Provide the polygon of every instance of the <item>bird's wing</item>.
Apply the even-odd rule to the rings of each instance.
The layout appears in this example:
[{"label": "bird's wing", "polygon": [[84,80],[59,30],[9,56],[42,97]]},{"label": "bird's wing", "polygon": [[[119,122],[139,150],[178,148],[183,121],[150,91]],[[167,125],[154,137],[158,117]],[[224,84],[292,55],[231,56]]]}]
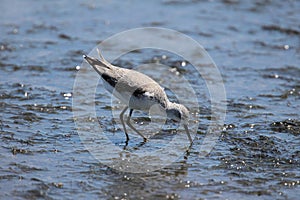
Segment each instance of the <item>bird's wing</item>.
[{"label": "bird's wing", "polygon": [[158,103],[163,104],[167,101],[167,97],[164,91],[164,90],[158,83],[148,76],[137,71],[133,70],[126,69],[120,68],[122,76],[120,76],[119,75],[117,85],[116,83],[115,88],[120,94],[124,94],[132,96],[132,95],[139,98],[143,97],[146,98],[151,99],[158,102]]},{"label": "bird's wing", "polygon": [[148,99],[153,100],[164,106],[168,100],[163,88],[155,81],[153,79],[146,75],[134,70],[126,69],[114,66],[104,59],[100,52],[98,51],[101,60],[95,58],[84,55],[84,59],[89,63],[102,78],[106,82],[116,91],[109,91],[112,92],[118,92],[114,94],[119,98],[123,98],[125,101],[129,100],[132,96],[148,98]]}]

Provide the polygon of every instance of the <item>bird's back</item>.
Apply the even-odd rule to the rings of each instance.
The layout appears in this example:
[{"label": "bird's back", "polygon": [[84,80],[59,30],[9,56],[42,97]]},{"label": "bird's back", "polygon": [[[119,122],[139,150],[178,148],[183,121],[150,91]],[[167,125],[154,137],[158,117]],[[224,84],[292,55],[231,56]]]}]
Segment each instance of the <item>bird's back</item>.
[{"label": "bird's back", "polygon": [[129,101],[129,107],[141,110],[148,110],[153,104],[158,104],[165,108],[168,100],[163,88],[155,81],[153,79],[146,75],[134,70],[122,69],[125,71],[124,76],[120,78],[115,88],[116,90],[127,97],[126,101],[130,100]]},{"label": "bird's back", "polygon": [[157,104],[161,105],[164,109],[166,107],[168,100],[163,88],[155,81],[151,78],[144,74],[134,70],[122,68],[112,65],[101,56],[101,60],[86,56],[85,58],[88,62],[95,70],[101,77],[104,82],[105,88],[124,103],[128,105],[132,109],[144,110],[148,110],[152,105]]}]

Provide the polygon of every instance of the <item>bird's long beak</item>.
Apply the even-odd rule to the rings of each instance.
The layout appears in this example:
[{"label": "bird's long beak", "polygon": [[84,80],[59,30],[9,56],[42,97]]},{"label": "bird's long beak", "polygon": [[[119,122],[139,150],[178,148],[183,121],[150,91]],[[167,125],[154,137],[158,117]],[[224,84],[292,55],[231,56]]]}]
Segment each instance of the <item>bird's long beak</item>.
[{"label": "bird's long beak", "polygon": [[186,130],[187,135],[190,142],[190,145],[192,145],[193,141],[190,135],[189,131],[188,126],[184,124],[185,125],[183,125],[185,130]]},{"label": "bird's long beak", "polygon": [[99,65],[100,63],[97,59],[87,56],[88,55],[83,55],[83,57],[90,65],[94,66],[95,65]]},{"label": "bird's long beak", "polygon": [[105,69],[109,69],[109,67],[107,63],[104,62],[106,61],[101,61],[95,58],[85,55],[83,55],[83,57],[92,67],[99,75],[103,75],[101,74],[103,73]]}]

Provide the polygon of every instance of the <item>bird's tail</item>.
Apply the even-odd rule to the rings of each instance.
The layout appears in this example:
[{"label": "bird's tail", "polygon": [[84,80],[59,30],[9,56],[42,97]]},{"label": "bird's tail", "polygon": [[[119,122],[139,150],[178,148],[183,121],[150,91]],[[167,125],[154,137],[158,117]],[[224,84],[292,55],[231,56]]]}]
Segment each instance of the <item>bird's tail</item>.
[{"label": "bird's tail", "polygon": [[98,59],[85,55],[83,55],[83,57],[94,69],[99,75],[102,75],[104,71],[108,70],[106,69],[111,69],[112,67],[112,65],[106,60],[104,58],[101,53],[99,49],[97,47],[97,51],[99,55],[100,59],[99,61]]}]

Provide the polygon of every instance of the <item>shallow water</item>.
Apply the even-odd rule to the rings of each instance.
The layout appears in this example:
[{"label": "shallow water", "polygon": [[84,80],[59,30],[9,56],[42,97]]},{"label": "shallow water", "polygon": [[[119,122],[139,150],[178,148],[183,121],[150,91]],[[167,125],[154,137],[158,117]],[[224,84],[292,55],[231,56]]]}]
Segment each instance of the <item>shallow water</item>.
[{"label": "shallow water", "polygon": [[[34,1],[3,1],[0,10],[0,138],[0,190],[0,199],[82,199],[87,198],[112,199],[296,199],[300,193],[300,145],[300,117],[299,113],[300,103],[300,48],[299,1],[241,1],[235,0],[213,1],[185,1],[168,0],[147,2],[131,1],[94,1],[80,2],[62,1],[49,3]],[[200,108],[200,122],[195,142],[187,158],[183,156],[171,165],[154,172],[139,174],[118,171],[102,164],[91,155],[82,142],[75,127],[72,110],[73,84],[78,70],[76,66],[82,64],[82,54],[87,53],[99,42],[116,33],[132,28],[145,26],[155,26],[169,28],[185,33],[203,45],[215,62],[222,74],[227,94],[227,110],[225,124],[221,135],[213,150],[205,157],[199,156],[199,150],[205,136],[207,125],[211,121],[210,102],[203,80],[199,80],[203,87],[199,87],[201,95]],[[173,67],[186,77],[190,77],[188,69],[180,66],[181,60],[173,54],[164,59],[165,52],[145,51],[129,53],[114,62],[129,68],[154,60]],[[112,119],[110,97],[101,88],[97,88],[96,96],[97,116],[107,133],[117,145],[121,143],[124,136],[119,124]],[[138,111],[133,118],[137,126],[143,127],[147,125],[148,118]],[[161,74],[149,71],[150,75],[157,78]],[[132,135],[134,144],[139,142],[139,138]],[[157,148],[155,144],[148,143],[148,148]],[[162,138],[170,139],[167,134],[162,134]]]}]

